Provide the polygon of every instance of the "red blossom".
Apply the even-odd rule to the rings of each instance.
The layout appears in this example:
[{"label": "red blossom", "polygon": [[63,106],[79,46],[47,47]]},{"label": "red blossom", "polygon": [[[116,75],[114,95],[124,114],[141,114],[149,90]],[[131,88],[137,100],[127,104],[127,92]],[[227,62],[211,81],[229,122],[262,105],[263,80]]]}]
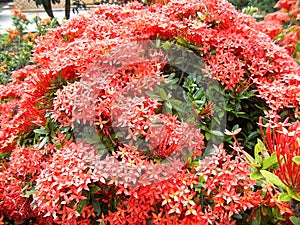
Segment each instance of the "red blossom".
[{"label": "red blossom", "polygon": [[226,153],[222,146],[219,147],[211,157],[207,158],[200,162],[200,166],[196,168],[197,175],[203,177],[205,181],[203,185],[207,193],[207,198],[213,200],[215,207],[213,211],[214,216],[210,217],[211,219],[215,220],[217,224],[223,224],[226,220],[227,224],[231,224],[231,215],[237,214],[243,210],[252,209],[260,205],[261,204],[262,196],[260,196],[260,191],[253,191],[255,181],[250,180],[250,165],[244,161],[242,157],[234,157]]},{"label": "red blossom", "polygon": [[[268,149],[271,153],[275,152],[277,156],[277,160],[279,165],[279,169],[275,172],[280,179],[290,188],[295,192],[299,194],[300,192],[300,165],[296,164],[293,160],[294,157],[300,155],[300,148],[299,144],[300,136],[300,123],[299,121],[292,123],[287,123],[287,121],[280,123],[276,120],[265,125],[261,124],[261,132],[264,138],[264,142],[265,142]],[[263,131],[263,126],[267,127],[266,128],[266,132]]]},{"label": "red blossom", "polygon": [[40,173],[36,180],[35,190],[38,191],[33,196],[33,205],[40,214],[45,215],[43,217],[52,216],[55,222],[58,222],[64,224],[75,223],[78,219],[82,219],[82,216],[76,211],[78,202],[87,198],[83,194],[83,190],[89,190],[88,184],[99,181],[101,176],[98,174],[96,175],[88,164],[96,154],[94,149],[90,146],[81,142],[75,143],[69,142],[52,156],[51,160]]},{"label": "red blossom", "polygon": [[290,10],[292,7],[297,5],[297,0],[279,0],[274,7],[277,8],[286,10]]}]

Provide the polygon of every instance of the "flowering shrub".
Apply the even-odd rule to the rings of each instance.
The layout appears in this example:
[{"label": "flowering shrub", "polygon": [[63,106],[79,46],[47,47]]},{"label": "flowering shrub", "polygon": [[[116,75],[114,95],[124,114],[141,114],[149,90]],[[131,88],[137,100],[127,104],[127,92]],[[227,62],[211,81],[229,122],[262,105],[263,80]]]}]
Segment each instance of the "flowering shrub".
[{"label": "flowering shrub", "polygon": [[[158,3],[150,6],[144,6],[139,3],[130,3],[124,6],[105,5],[68,21],[37,40],[31,65],[13,72],[12,82],[0,88],[0,150],[1,154],[0,199],[0,215],[3,221],[27,224],[244,224],[262,224],[295,223],[292,209],[288,203],[279,201],[279,190],[267,184],[270,178],[258,179],[253,175],[276,174],[292,191],[293,203],[297,204],[298,192],[298,176],[289,177],[284,173],[297,163],[298,147],[294,139],[284,138],[294,146],[295,154],[288,153],[288,144],[280,152],[277,147],[282,137],[278,134],[275,141],[266,137],[270,153],[278,152],[277,161],[266,168],[259,164],[260,171],[253,171],[252,166],[257,163],[252,157],[251,144],[243,155],[243,147],[238,144],[241,128],[252,133],[246,133],[245,143],[259,133],[255,129],[256,118],[266,112],[269,117],[277,113],[283,116],[292,112],[292,119],[297,120],[297,108],[299,104],[299,66],[286,49],[275,44],[270,37],[257,29],[258,25],[252,17],[240,13],[228,2],[221,0],[186,1],[173,0],[163,5]],[[227,109],[229,117],[228,130],[222,144],[214,146],[214,136],[224,136],[224,130],[218,132],[211,121],[221,126],[224,121],[220,119]],[[225,99],[223,112],[218,103],[205,96],[209,91],[216,100]],[[203,62],[202,68],[197,67],[196,60]],[[201,83],[209,84],[210,88],[202,88]],[[256,150],[254,154],[259,155],[265,152]],[[198,56],[193,62],[191,54]],[[287,161],[281,162],[281,156]]]}]

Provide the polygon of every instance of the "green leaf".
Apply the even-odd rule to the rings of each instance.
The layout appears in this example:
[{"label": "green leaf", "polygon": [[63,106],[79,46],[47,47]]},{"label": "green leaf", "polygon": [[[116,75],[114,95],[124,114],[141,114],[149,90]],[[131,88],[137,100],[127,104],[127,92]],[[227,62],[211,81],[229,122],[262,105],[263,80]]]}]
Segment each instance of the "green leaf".
[{"label": "green leaf", "polygon": [[164,89],[160,88],[159,87],[159,92],[162,99],[163,100],[168,100],[168,96]]},{"label": "green leaf", "polygon": [[248,136],[248,138],[249,140],[259,135],[259,132],[258,131],[255,131],[251,132]]},{"label": "green leaf", "polygon": [[28,181],[26,184],[22,189],[22,191],[25,191],[30,185],[30,183]]},{"label": "green leaf", "polygon": [[290,195],[286,193],[280,193],[278,197],[278,200],[284,202],[288,202],[292,199]]},{"label": "green leaf", "polygon": [[272,185],[274,185],[281,188],[285,190],[289,189],[288,188],[279,178],[279,177],[272,173],[268,171],[264,170],[260,170],[261,174],[266,178],[267,182],[271,184]]},{"label": "green leaf", "polygon": [[258,163],[262,162],[263,158],[262,160],[261,153],[264,151],[266,151],[266,148],[263,142],[259,139],[257,139],[257,144],[255,146],[254,151],[254,155],[256,162],[260,162]]},{"label": "green leaf", "polygon": [[175,99],[170,99],[169,102],[173,105],[181,105],[182,103],[182,101]]},{"label": "green leaf", "polygon": [[294,162],[298,165],[300,164],[300,156],[294,156],[292,160]]},{"label": "green leaf", "polygon": [[165,101],[167,102],[164,102],[164,104],[168,109],[172,109],[173,108],[171,103],[169,101]]},{"label": "green leaf", "polygon": [[88,144],[96,144],[100,142],[100,138],[98,136],[96,137],[88,137],[84,139]]},{"label": "green leaf", "polygon": [[205,19],[205,15],[203,13],[199,12],[197,12],[197,16],[202,20],[204,20]]},{"label": "green leaf", "polygon": [[300,223],[299,219],[295,216],[292,216],[289,218],[291,222],[295,225],[300,225]]},{"label": "green leaf", "polygon": [[210,140],[210,133],[209,132],[205,132],[205,136],[206,140]]},{"label": "green leaf", "polygon": [[240,220],[243,219],[243,218],[241,214],[236,214],[232,216],[234,217],[233,218]]},{"label": "green leaf", "polygon": [[87,201],[85,198],[84,200],[80,200],[77,207],[76,211],[80,214],[81,214],[83,210],[87,203]]},{"label": "green leaf", "polygon": [[256,170],[250,174],[250,178],[253,180],[257,180],[263,178],[263,175],[258,171]]},{"label": "green leaf", "polygon": [[0,152],[0,158],[4,158],[9,157],[10,153],[8,152],[4,153]]},{"label": "green leaf", "polygon": [[44,127],[37,129],[34,130],[34,133],[39,134],[45,135],[48,134],[48,130]]},{"label": "green leaf", "polygon": [[222,133],[222,132],[214,130],[211,130],[210,133],[213,135],[220,136],[220,137],[225,135]]},{"label": "green leaf", "polygon": [[100,191],[98,190],[101,190],[101,188],[95,185],[90,185],[90,193],[93,194],[95,194]]},{"label": "green leaf", "polygon": [[161,100],[160,96],[159,95],[149,91],[148,91],[144,93],[148,94],[146,95],[152,98],[153,99]]},{"label": "green leaf", "polygon": [[179,37],[175,37],[175,38],[179,44],[181,44],[183,46],[188,47],[188,42],[185,40]]},{"label": "green leaf", "polygon": [[300,201],[300,196],[295,193],[291,188],[287,188],[287,192],[289,196],[298,201]]},{"label": "green leaf", "polygon": [[273,208],[271,209],[272,213],[272,217],[273,217],[277,220],[281,221],[285,221],[286,220],[282,217],[280,212],[278,208]]},{"label": "green leaf", "polygon": [[23,195],[23,197],[28,198],[33,194],[37,193],[37,190],[29,190],[31,191],[27,191],[25,195]]},{"label": "green leaf", "polygon": [[259,163],[252,163],[251,166],[257,168],[261,168],[261,164]]},{"label": "green leaf", "polygon": [[192,166],[196,167],[200,166],[200,162],[198,161],[192,161],[190,164],[190,166]]},{"label": "green leaf", "polygon": [[42,0],[35,0],[37,8],[38,7],[41,5],[42,5]]},{"label": "green leaf", "polygon": [[251,164],[251,163],[255,163],[255,159],[248,153],[245,151],[243,151],[243,153],[245,156],[247,161]]},{"label": "green leaf", "polygon": [[38,148],[41,148],[48,142],[49,138],[47,135],[46,138],[45,136],[39,145]]},{"label": "green leaf", "polygon": [[260,225],[261,223],[261,211],[260,210],[256,210],[255,219],[253,217],[251,225]]},{"label": "green leaf", "polygon": [[278,164],[277,157],[275,152],[273,152],[271,156],[264,160],[262,164],[262,168],[260,169],[266,170],[264,169],[268,169]]},{"label": "green leaf", "polygon": [[101,208],[99,201],[98,201],[93,198],[92,200],[92,204],[94,208],[94,210],[97,216],[100,216],[102,211]]},{"label": "green leaf", "polygon": [[165,114],[170,113],[168,114],[172,115],[172,104],[170,102],[166,101],[165,101],[163,105],[163,109],[162,110],[163,114]]},{"label": "green leaf", "polygon": [[164,41],[166,42],[163,42],[162,47],[165,51],[169,50],[172,44],[168,41]]}]

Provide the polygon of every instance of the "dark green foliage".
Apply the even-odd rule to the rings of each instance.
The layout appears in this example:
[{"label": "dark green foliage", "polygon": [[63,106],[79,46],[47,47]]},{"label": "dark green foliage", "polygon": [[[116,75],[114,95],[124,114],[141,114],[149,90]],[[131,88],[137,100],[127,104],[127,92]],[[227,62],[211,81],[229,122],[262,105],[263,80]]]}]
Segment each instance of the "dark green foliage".
[{"label": "dark green foliage", "polygon": [[274,7],[277,2],[277,0],[250,0],[249,2],[249,6],[257,7],[262,12],[269,13],[277,11],[276,7],[275,9]]},{"label": "dark green foliage", "polygon": [[256,7],[262,12],[267,13],[275,12],[276,10],[274,7],[277,1],[278,0],[227,0],[231,3],[239,10],[241,10],[249,6]]}]

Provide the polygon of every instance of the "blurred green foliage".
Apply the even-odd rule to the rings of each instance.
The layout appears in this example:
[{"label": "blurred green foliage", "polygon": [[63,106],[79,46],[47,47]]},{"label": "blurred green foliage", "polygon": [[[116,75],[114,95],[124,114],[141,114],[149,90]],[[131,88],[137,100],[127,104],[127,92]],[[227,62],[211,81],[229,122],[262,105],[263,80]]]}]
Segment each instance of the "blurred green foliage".
[{"label": "blurred green foliage", "polygon": [[268,13],[275,12],[276,10],[274,7],[277,1],[278,0],[227,0],[231,3],[237,8],[235,9],[242,10],[243,8],[250,7],[257,7],[261,12]]},{"label": "blurred green foliage", "polygon": [[[32,55],[32,50],[34,46],[34,41],[36,37],[42,35],[46,34],[47,30],[54,27],[57,24],[55,19],[51,20],[50,19],[42,20],[39,16],[35,16],[32,21],[28,20],[25,15],[18,10],[14,10],[12,17],[13,29],[9,29],[6,33],[0,34],[0,84],[6,84],[11,81],[11,76],[14,71],[20,69],[25,66],[31,64],[30,59]],[[35,28],[36,32],[32,33],[27,31],[29,24],[35,24]]]}]

